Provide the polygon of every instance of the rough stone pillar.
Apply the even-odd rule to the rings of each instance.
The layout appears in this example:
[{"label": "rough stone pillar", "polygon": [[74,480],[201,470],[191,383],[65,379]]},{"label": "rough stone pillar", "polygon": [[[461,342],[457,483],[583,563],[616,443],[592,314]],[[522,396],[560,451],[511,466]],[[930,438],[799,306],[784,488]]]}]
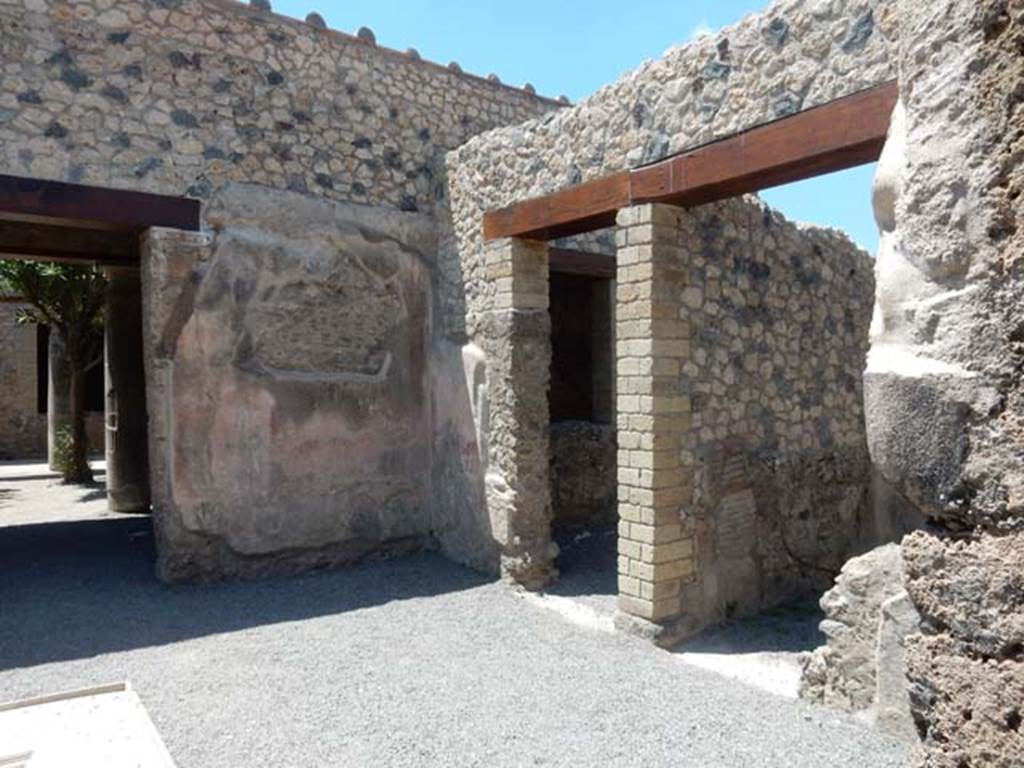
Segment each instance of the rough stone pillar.
[{"label": "rough stone pillar", "polygon": [[179,336],[192,308],[210,258],[212,237],[205,233],[151,227],[141,239],[142,326],[146,384],[145,390],[148,416],[148,448],[153,525],[157,555],[157,576],[164,581],[173,582],[218,577],[225,572],[220,560],[224,548],[216,546],[211,537],[186,522],[177,498],[175,478],[175,448],[174,367]]},{"label": "rough stone pillar", "polygon": [[1024,602],[1019,580],[1024,569],[1024,248],[1024,166],[1020,161],[1024,148],[1024,75],[1020,52],[1024,42],[1024,5],[1018,0],[947,0],[925,3],[899,0],[899,79],[903,108],[896,111],[876,184],[876,204],[883,242],[877,261],[877,301],[865,390],[870,456],[886,480],[934,523],[903,540],[907,593],[922,617],[922,632],[905,640],[912,715],[925,747],[921,766],[982,766],[1000,768],[1024,765],[1024,742],[1021,725],[1024,696]]},{"label": "rough stone pillar", "polygon": [[695,574],[693,534],[684,523],[685,510],[692,501],[692,468],[683,463],[684,444],[690,427],[690,401],[681,390],[681,366],[689,352],[689,324],[679,318],[679,294],[685,277],[679,227],[680,210],[669,206],[643,205],[619,212],[616,324],[619,534],[619,608],[635,620],[624,622],[627,628],[640,628],[660,644],[671,644],[682,633],[682,585]]},{"label": "rough stone pillar", "polygon": [[505,238],[486,245],[487,281],[494,291],[490,309],[483,320],[483,344],[489,361],[490,415],[489,456],[486,480],[486,493],[492,533],[499,547],[501,575],[529,588],[543,588],[555,575],[553,564],[557,549],[550,540],[551,512],[549,481],[549,413],[547,395],[549,385],[551,352],[548,280],[548,248],[547,243]]},{"label": "rough stone pillar", "polygon": [[592,288],[594,313],[592,334],[593,354],[593,420],[600,423],[610,423],[614,422],[615,404],[615,385],[614,312],[616,287],[614,280],[596,281]]},{"label": "rough stone pillar", "polygon": [[106,462],[108,504],[112,511],[125,513],[148,511],[150,502],[147,433],[147,415],[143,361],[141,282],[138,269],[112,268],[105,271],[108,280],[105,313]]},{"label": "rough stone pillar", "polygon": [[48,389],[47,412],[47,442],[48,462],[51,470],[57,471],[57,436],[60,429],[71,426],[70,371],[63,341],[54,328],[50,330],[48,346]]}]

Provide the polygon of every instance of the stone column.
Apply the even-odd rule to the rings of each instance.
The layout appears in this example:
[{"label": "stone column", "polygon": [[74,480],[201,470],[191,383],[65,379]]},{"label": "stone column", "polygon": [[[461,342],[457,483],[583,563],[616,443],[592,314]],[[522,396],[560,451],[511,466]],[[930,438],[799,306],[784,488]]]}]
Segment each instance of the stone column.
[{"label": "stone column", "polygon": [[108,281],[105,314],[106,463],[108,505],[113,512],[148,512],[150,500],[147,439],[147,414],[143,357],[141,283],[138,268],[112,268],[105,271]]},{"label": "stone column", "polygon": [[47,439],[48,461],[51,470],[57,471],[57,437],[60,430],[71,425],[70,370],[63,341],[55,329],[51,328],[48,345]]},{"label": "stone column", "polygon": [[692,468],[682,461],[685,439],[690,428],[690,400],[681,391],[681,366],[689,352],[689,324],[679,317],[681,291],[685,276],[679,223],[682,210],[662,205],[642,205],[619,212],[616,324],[619,534],[619,609],[633,619],[619,618],[626,628],[639,629],[660,644],[669,644],[680,638],[683,615],[682,587],[695,573],[693,533],[683,520],[692,499]]},{"label": "stone column", "polygon": [[488,442],[489,457],[486,479],[487,506],[493,535],[499,547],[501,575],[529,588],[543,588],[554,576],[553,560],[557,550],[550,539],[551,509],[548,474],[549,416],[547,393],[549,385],[551,351],[548,282],[548,248],[547,243],[506,238],[486,245],[487,284],[493,294],[481,328],[489,369],[490,432]]}]

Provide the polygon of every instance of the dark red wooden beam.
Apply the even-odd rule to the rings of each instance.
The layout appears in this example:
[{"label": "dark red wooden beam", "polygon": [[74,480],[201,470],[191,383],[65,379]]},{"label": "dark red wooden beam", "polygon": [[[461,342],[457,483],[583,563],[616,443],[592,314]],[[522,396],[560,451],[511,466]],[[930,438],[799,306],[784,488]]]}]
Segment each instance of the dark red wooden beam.
[{"label": "dark red wooden beam", "polygon": [[695,206],[861,165],[878,159],[885,143],[892,112],[898,98],[898,84],[892,82],[825,104],[629,172],[621,172],[565,190],[484,214],[484,237],[488,240],[504,237],[550,239],[613,225],[619,208],[653,202],[684,206]]},{"label": "dark red wooden beam", "polygon": [[883,148],[898,95],[896,83],[892,83],[829,103],[682,154],[631,174],[631,195],[633,203],[656,202],[689,206],[702,204],[853,167],[877,160]]},{"label": "dark red wooden beam", "polygon": [[548,240],[603,228],[614,225],[618,209],[630,205],[630,176],[628,172],[620,172],[599,179],[485,214],[483,223],[485,240],[491,240],[504,237],[520,237],[539,240]]},{"label": "dark red wooden beam", "polygon": [[591,253],[573,250],[552,248],[549,252],[549,271],[553,273],[576,275],[601,279],[614,279],[616,275],[616,261],[615,257],[602,254]]},{"label": "dark red wooden beam", "polygon": [[98,229],[140,231],[153,226],[195,231],[200,228],[200,202],[193,199],[27,178],[0,175],[0,218]]},{"label": "dark red wooden beam", "polygon": [[140,236],[132,231],[90,229],[79,227],[57,226],[32,222],[0,220],[0,258],[19,258],[58,262],[109,265],[128,265],[137,264],[139,260],[138,245]]}]

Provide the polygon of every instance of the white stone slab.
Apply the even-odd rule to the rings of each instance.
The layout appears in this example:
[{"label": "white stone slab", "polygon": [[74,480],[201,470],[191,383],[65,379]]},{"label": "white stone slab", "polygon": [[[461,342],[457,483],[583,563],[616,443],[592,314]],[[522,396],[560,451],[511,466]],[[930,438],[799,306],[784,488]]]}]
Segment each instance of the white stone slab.
[{"label": "white stone slab", "polygon": [[59,694],[0,705],[0,768],[100,768],[174,768],[173,762],[141,702],[127,682]]}]

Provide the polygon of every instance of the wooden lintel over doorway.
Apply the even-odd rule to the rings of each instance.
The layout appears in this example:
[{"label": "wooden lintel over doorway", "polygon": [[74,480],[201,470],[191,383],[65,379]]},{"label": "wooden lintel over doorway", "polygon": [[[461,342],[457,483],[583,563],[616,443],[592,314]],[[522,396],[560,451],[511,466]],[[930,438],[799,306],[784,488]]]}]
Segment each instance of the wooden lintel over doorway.
[{"label": "wooden lintel over doorway", "polygon": [[620,172],[544,196],[485,213],[483,224],[485,240],[509,237],[548,240],[614,225],[617,210],[633,205],[653,202],[684,206],[695,206],[853,167],[877,160],[881,153],[898,96],[898,85],[892,82],[796,114],[686,152],[643,168]]},{"label": "wooden lintel over doorway", "polygon": [[194,199],[28,178],[0,175],[0,258],[22,258],[61,262],[106,265],[137,265],[139,234],[151,227],[163,227],[196,232],[200,227],[200,202]]},{"label": "wooden lintel over doorway", "polygon": [[198,230],[200,225],[200,204],[198,200],[126,190],[81,185],[46,180],[0,175],[0,218],[7,220],[26,220],[49,224],[82,226],[94,229],[127,230],[139,231],[151,227],[163,227],[192,231]]},{"label": "wooden lintel over doorway", "polygon": [[485,241],[506,237],[517,237],[540,240],[548,240],[612,226],[615,222],[617,211],[630,205],[630,172],[620,172],[537,198],[527,200],[502,209],[485,213],[483,223]]},{"label": "wooden lintel over doorway", "polygon": [[614,256],[566,249],[550,248],[549,253],[549,272],[557,274],[566,274],[601,279],[614,279],[616,275],[616,260]]},{"label": "wooden lintel over doorway", "polygon": [[86,262],[102,265],[129,265],[137,261],[138,235],[131,231],[105,230],[49,225],[0,219],[0,258],[28,258],[40,260],[71,263]]}]

